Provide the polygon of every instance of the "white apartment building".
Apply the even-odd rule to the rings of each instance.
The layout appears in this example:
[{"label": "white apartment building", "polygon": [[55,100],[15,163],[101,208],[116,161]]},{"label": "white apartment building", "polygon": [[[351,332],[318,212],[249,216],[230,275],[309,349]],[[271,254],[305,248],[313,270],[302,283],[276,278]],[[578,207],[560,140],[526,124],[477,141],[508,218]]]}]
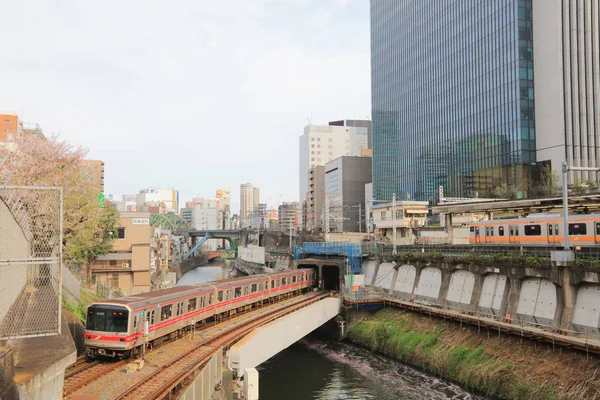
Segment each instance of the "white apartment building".
[{"label": "white apartment building", "polygon": [[251,226],[253,214],[258,211],[258,206],[260,198],[260,190],[258,187],[254,187],[251,183],[240,184],[240,223],[242,228],[247,228]]},{"label": "white apartment building", "polygon": [[144,189],[139,192],[136,197],[137,206],[141,209],[145,206],[158,206],[164,202],[167,212],[172,212],[179,213],[179,193],[177,190],[165,189],[157,189],[152,187],[150,188]]},{"label": "white apartment building", "polygon": [[323,125],[309,125],[304,128],[304,133],[299,139],[299,194],[301,203],[306,201],[309,184],[309,170],[317,166],[323,166],[328,162],[342,156],[361,156],[361,151],[368,148],[368,129],[365,127],[345,126]]}]

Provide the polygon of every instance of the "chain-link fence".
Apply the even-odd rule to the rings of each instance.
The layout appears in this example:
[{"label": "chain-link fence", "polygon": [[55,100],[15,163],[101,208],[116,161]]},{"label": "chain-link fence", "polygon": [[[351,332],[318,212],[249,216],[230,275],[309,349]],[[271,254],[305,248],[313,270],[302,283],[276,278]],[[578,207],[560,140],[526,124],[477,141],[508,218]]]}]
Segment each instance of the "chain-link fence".
[{"label": "chain-link fence", "polygon": [[49,187],[0,186],[0,297],[0,340],[53,335],[60,334],[60,317],[62,282],[61,262],[62,258],[62,188]]}]

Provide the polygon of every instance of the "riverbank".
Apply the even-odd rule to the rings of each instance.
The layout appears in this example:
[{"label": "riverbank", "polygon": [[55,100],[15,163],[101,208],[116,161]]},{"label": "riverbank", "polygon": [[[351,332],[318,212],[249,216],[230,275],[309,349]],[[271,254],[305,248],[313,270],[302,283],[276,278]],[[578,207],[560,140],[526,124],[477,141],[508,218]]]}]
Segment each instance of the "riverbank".
[{"label": "riverbank", "polygon": [[470,390],[474,390],[491,397],[513,399],[600,399],[600,357],[594,356],[557,347],[553,350],[551,345],[536,343],[528,340],[484,330],[478,331],[477,327],[468,326],[407,311],[394,309],[384,309],[374,314],[351,328],[348,337],[353,343],[393,357],[399,360],[460,384]]}]

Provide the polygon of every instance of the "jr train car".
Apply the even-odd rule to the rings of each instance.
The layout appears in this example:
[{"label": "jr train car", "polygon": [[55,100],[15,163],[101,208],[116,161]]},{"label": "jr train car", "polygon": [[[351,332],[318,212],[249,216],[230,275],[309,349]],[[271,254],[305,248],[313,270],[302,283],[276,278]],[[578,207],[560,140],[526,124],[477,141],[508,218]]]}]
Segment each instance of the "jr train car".
[{"label": "jr train car", "polygon": [[[563,216],[560,214],[549,213],[545,214],[534,214],[524,218],[487,220],[470,223],[470,234],[469,243],[475,245],[492,245],[496,244],[509,245],[553,245],[560,246],[564,240]],[[594,246],[600,244],[600,214],[583,214],[579,215],[570,215],[568,233],[570,243],[575,246]]]},{"label": "jr train car", "polygon": [[126,358],[140,351],[144,341],[144,321],[147,321],[149,343],[172,336],[177,333],[209,320],[216,319],[250,309],[261,304],[271,302],[311,289],[317,285],[316,271],[309,269],[300,269],[271,274],[257,275],[201,284],[177,287],[94,303],[87,309],[86,328],[84,336],[87,358],[94,358],[101,356],[116,358]]}]

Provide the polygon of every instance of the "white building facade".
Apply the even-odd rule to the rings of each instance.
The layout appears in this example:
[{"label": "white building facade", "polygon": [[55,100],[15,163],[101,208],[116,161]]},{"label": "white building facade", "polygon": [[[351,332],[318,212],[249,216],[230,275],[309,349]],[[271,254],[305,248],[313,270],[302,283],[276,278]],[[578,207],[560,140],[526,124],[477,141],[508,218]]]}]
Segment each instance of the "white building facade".
[{"label": "white building facade", "polygon": [[179,213],[179,193],[177,190],[167,189],[159,189],[151,187],[140,191],[135,198],[139,210],[145,206],[159,206],[162,202],[165,206],[167,212]]},{"label": "white building facade", "polygon": [[304,128],[304,133],[299,139],[299,194],[301,203],[307,200],[307,196],[309,185],[309,170],[317,166],[323,166],[330,161],[342,156],[361,156],[361,151],[368,148],[368,129],[364,127],[325,125],[309,125]]}]

